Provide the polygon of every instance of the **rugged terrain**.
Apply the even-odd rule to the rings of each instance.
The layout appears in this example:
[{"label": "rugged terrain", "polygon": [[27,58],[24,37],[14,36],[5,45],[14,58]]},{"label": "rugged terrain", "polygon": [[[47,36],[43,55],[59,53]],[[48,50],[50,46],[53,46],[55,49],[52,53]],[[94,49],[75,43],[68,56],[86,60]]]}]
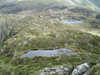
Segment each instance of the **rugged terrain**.
[{"label": "rugged terrain", "polygon": [[60,10],[65,8],[68,7],[69,8],[74,6],[75,7],[82,7],[94,10],[99,11],[99,3],[98,5],[99,1],[97,0],[98,1],[92,0],[84,0],[86,1],[82,0],[52,0],[54,1],[48,0],[36,0],[38,1],[34,0],[0,0],[0,13],[4,13],[2,14],[6,13],[7,14],[14,13],[12,14],[16,13],[28,11],[32,11],[36,12],[37,11],[38,12],[43,11],[47,9],[51,9],[49,8],[54,9],[60,9]]},{"label": "rugged terrain", "polygon": [[[0,6],[0,75],[40,75],[45,68],[53,67],[59,70],[59,66],[62,66],[60,69],[62,71],[62,67],[65,66],[72,68],[78,66],[76,65],[82,64],[86,62],[91,63],[89,62],[97,64],[90,69],[92,69],[91,73],[94,75],[100,75],[100,64],[99,66],[100,60],[99,61],[100,55],[100,23],[99,6],[95,6],[98,4],[95,4],[88,0],[84,1],[85,0],[76,1],[78,0],[55,0],[51,1],[47,0],[36,0],[38,1],[32,0],[28,0],[30,1],[24,0],[9,0],[3,1],[5,0],[0,0],[1,1]],[[23,58],[20,57],[24,54],[26,54],[31,51],[36,51],[36,53],[40,50],[44,50],[44,52],[49,50],[50,52],[56,50],[62,49],[64,48],[70,50],[76,54],[77,55],[66,55],[66,51],[64,54],[53,56],[47,57],[49,56],[36,55],[36,57],[32,58],[27,57]],[[67,73],[65,74],[61,74],[64,75],[68,75]],[[54,75],[60,75],[58,74],[54,73],[56,74]],[[63,68],[64,69],[66,69],[66,67]],[[86,75],[90,75],[92,74],[88,74]]]}]

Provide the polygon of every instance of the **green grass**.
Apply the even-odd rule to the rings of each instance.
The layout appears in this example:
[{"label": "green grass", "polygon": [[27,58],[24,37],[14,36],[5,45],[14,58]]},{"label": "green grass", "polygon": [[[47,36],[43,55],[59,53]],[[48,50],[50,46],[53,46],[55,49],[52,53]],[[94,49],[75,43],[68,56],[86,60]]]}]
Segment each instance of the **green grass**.
[{"label": "green grass", "polygon": [[[88,33],[82,32],[79,29],[81,28],[75,28],[75,26],[71,27],[68,25],[63,24],[56,22],[57,23],[52,23],[48,20],[53,19],[49,16],[46,16],[42,18],[39,17],[34,15],[35,16],[29,16],[23,15],[23,17],[21,16],[11,16],[7,15],[8,19],[7,19],[9,24],[10,20],[13,27],[13,36],[7,36],[10,38],[7,38],[4,42],[3,47],[0,49],[5,50],[7,50],[7,52],[2,55],[4,56],[0,56],[0,71],[1,75],[22,75],[39,75],[39,70],[44,68],[47,67],[59,65],[63,65],[67,66],[72,67],[85,62],[94,62],[98,63],[98,59],[100,51],[100,46],[99,41],[100,43],[100,37]],[[45,49],[55,49],[57,48],[68,48],[76,52],[80,56],[70,56],[52,57],[49,58],[45,57],[36,57],[31,59],[27,58],[21,59],[17,57],[15,57],[21,55],[30,50]],[[99,75],[96,73],[99,73],[99,68],[97,67],[96,66],[94,71],[95,75]],[[6,17],[2,16],[2,18],[6,19]],[[79,26],[81,25],[76,25]],[[54,19],[53,21],[55,21]],[[87,24],[86,22],[85,24]]]}]

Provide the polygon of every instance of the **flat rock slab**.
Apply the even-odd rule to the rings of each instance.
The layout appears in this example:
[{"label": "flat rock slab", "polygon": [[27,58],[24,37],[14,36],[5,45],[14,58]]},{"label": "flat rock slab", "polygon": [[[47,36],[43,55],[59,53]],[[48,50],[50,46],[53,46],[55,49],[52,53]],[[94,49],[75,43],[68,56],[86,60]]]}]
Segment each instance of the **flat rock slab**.
[{"label": "flat rock slab", "polygon": [[37,56],[48,57],[56,56],[65,55],[71,56],[72,55],[77,55],[77,53],[76,53],[71,50],[64,48],[59,48],[61,49],[49,50],[40,50],[32,51],[32,50],[20,56],[22,58],[26,57],[33,58]]},{"label": "flat rock slab", "polygon": [[60,75],[68,75],[68,73],[69,73],[71,69],[69,67],[59,66],[55,66],[53,67],[47,67],[40,71],[40,75],[57,75],[55,74]]}]

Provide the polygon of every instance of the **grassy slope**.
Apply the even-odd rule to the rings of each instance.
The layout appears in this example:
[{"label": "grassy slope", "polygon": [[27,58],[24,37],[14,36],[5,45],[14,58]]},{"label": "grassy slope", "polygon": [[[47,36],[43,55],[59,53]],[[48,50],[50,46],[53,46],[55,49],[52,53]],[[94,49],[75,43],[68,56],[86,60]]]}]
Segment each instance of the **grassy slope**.
[{"label": "grassy slope", "polygon": [[[3,56],[0,56],[0,75],[39,75],[39,70],[43,68],[48,66],[61,65],[69,66],[71,67],[82,63],[91,61],[92,62],[98,62],[98,57],[100,57],[99,52],[100,54],[100,37],[98,36],[89,34],[85,32],[85,33],[80,31],[80,28],[74,26],[72,27],[68,26],[70,25],[65,25],[58,22],[59,20],[59,18],[53,18],[49,16],[46,15],[49,15],[45,13],[45,16],[41,17],[35,15],[31,16],[21,15],[22,16],[14,15],[8,16],[10,15],[5,16],[1,16],[1,19],[7,19],[9,25],[14,26],[14,30],[12,34],[13,36],[8,37],[4,44],[3,48],[0,50],[4,50]],[[56,48],[67,48],[71,49],[79,54],[79,56],[74,56],[76,57],[71,56],[71,57],[66,56],[56,57],[49,58],[37,57],[33,59],[27,59],[29,58],[21,59],[20,59],[15,56],[18,56],[32,49],[32,50],[41,49],[54,49]],[[94,70],[95,75],[96,75],[100,74],[99,70],[100,68],[100,67],[95,67]],[[88,24],[89,26],[89,22],[93,20],[89,19],[85,19],[88,20],[84,22],[87,22],[83,24],[81,24],[86,26]],[[28,7],[32,3],[31,1],[28,5],[26,1],[25,3]],[[21,6],[23,3],[21,4],[19,4],[21,8]],[[48,5],[48,3],[45,4],[46,5]],[[25,7],[22,6],[24,9]],[[16,8],[15,6],[14,10]],[[81,27],[82,29],[84,28],[82,27]],[[50,0],[49,1],[52,3]],[[29,8],[31,9],[30,6]],[[43,7],[44,5],[43,3]],[[80,26],[79,24],[78,26]],[[38,2],[37,3],[38,5]]]},{"label": "grassy slope", "polygon": [[[85,33],[79,31],[74,28],[76,27],[72,28],[68,25],[65,25],[57,22],[58,18],[54,18],[53,21],[51,17],[47,16],[41,18],[38,16],[27,16],[23,15],[23,17],[21,16],[6,16],[8,17],[12,17],[12,18],[8,20],[10,20],[13,18],[14,31],[13,34],[14,34],[12,38],[11,36],[7,41],[5,41],[3,50],[7,50],[2,57],[1,55],[0,59],[3,61],[0,61],[0,65],[1,69],[0,70],[2,75],[2,73],[6,73],[7,74],[12,73],[12,75],[16,73],[16,75],[20,75],[27,74],[31,75],[32,74],[39,75],[39,73],[38,71],[43,68],[48,66],[61,65],[69,66],[71,67],[84,62],[88,62],[90,61],[95,62],[93,61],[97,62],[99,56],[100,50],[99,51],[100,47],[99,41],[100,43],[100,37]],[[61,56],[61,58],[57,57],[47,58],[37,57],[33,59],[27,59],[29,58],[21,59],[17,58],[16,56],[20,55],[30,50],[39,49],[54,49],[56,48],[67,48],[71,49],[79,54],[80,55],[75,57],[71,56],[72,57],[65,56]],[[98,75],[95,73],[99,73],[100,74],[97,67],[96,67],[94,71],[95,74],[93,75]],[[52,23],[55,22],[57,23]]]}]

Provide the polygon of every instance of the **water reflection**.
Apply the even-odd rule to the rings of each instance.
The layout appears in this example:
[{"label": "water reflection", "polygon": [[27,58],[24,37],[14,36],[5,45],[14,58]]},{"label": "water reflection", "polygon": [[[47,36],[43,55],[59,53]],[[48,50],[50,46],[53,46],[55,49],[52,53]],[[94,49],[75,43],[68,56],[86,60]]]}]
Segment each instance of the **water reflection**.
[{"label": "water reflection", "polygon": [[68,55],[68,56],[72,55],[76,55],[76,53],[71,50],[64,48],[59,48],[61,49],[49,50],[42,50],[32,51],[32,50],[27,53],[22,55],[21,58],[27,57],[32,58],[36,56],[49,57],[63,55]]},{"label": "water reflection", "polygon": [[76,20],[62,20],[59,22],[66,24],[80,24],[84,22],[77,20]]}]

